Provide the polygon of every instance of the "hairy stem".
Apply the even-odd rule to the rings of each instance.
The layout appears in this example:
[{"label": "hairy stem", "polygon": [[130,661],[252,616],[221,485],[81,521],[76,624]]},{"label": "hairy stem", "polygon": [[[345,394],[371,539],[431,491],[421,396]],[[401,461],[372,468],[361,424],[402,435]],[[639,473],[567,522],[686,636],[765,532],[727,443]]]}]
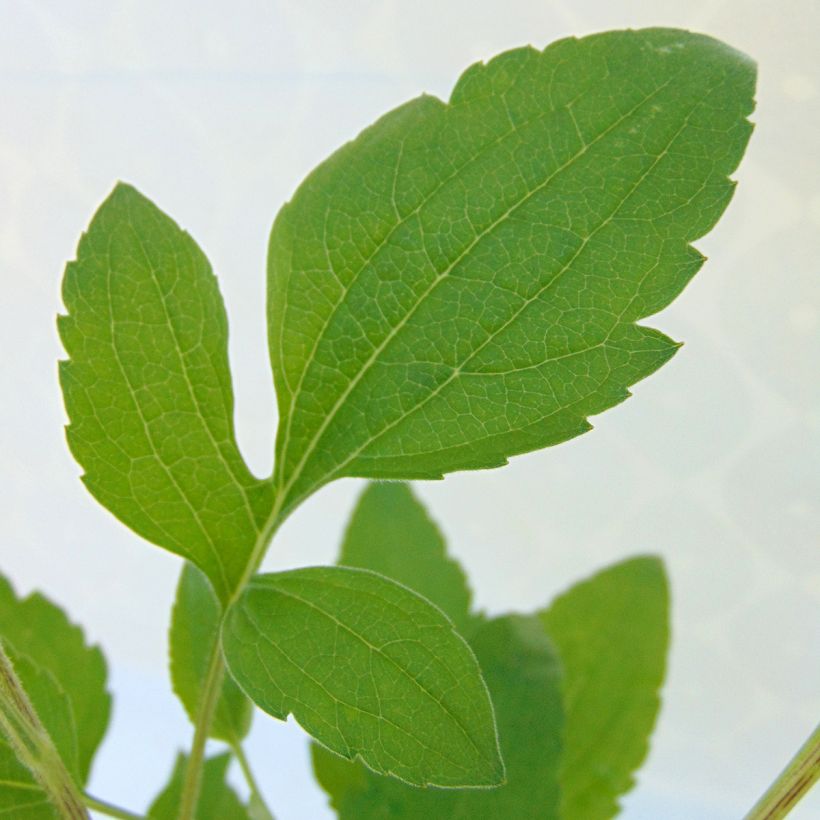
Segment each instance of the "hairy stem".
[{"label": "hairy stem", "polygon": [[[205,747],[220,695],[225,673],[225,667],[221,649],[221,643],[218,639],[214,644],[209,661],[209,667],[203,689],[202,699],[198,710],[191,752],[186,770],[178,820],[193,820],[199,794]],[[280,493],[276,497],[271,513],[260,531],[248,560],[245,570],[223,613],[223,620],[228,608],[237,601],[258,568],[276,531],[283,520],[280,516],[284,496]]]},{"label": "hairy stem", "polygon": [[7,738],[20,761],[29,769],[61,816],[67,820],[87,820],[88,814],[78,787],[67,770],[47,731],[40,720],[23,687],[6,652],[0,642],[0,729]]},{"label": "hairy stem", "polygon": [[820,723],[779,776],[746,816],[745,820],[778,820],[785,817],[820,778]]},{"label": "hairy stem", "polygon": [[97,812],[105,815],[123,820],[143,820],[142,815],[137,814],[85,793],[83,797],[84,802],[87,807]]},{"label": "hairy stem", "polygon": [[264,816],[273,820],[273,816],[263,797],[241,744],[237,742],[232,748],[238,762],[251,792],[251,797],[255,799],[258,807],[264,812]]}]

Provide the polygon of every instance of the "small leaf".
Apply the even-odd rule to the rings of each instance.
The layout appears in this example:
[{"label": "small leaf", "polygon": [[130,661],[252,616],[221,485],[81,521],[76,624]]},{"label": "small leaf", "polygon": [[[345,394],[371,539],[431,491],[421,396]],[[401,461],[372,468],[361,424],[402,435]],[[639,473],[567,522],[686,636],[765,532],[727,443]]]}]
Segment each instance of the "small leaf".
[{"label": "small leaf", "polygon": [[68,315],[59,317],[60,336],[71,360],[60,363],[60,377],[70,424],[66,432],[72,453],[85,470],[84,482],[96,499],[141,536],[194,562],[207,574],[221,600],[226,600],[241,576],[271,502],[270,484],[253,478],[238,452],[233,427],[233,398],[227,358],[227,321],[222,300],[208,261],[190,236],[132,187],[120,183],[101,206],[78,247],[77,260],[67,265],[62,292]]},{"label": "small leaf", "polygon": [[[62,753],[68,745],[75,749],[72,759],[64,760],[68,769],[84,784],[88,778],[94,755],[106,731],[110,715],[111,699],[106,687],[107,671],[105,660],[99,648],[87,645],[81,629],[71,623],[59,607],[37,592],[19,600],[6,579],[0,576],[0,637],[27,689],[29,685],[51,692],[58,699],[65,698],[73,726],[73,741],[60,741],[58,737],[52,738]],[[29,691],[42,721],[50,729],[47,702],[51,699],[44,694],[38,698]],[[61,716],[57,719],[64,725],[68,719]]]},{"label": "small leaf", "polygon": [[[231,760],[231,753],[224,753],[210,758],[205,761],[203,768],[200,794],[194,816],[196,820],[251,820],[248,810],[241,802],[236,793],[226,780],[227,770]],[[186,755],[179,753],[170,781],[151,806],[148,813],[149,820],[177,820],[188,759]]]},{"label": "small leaf", "polygon": [[397,820],[427,820],[434,817],[452,820],[498,820],[502,818],[558,818],[559,791],[558,776],[561,747],[562,711],[559,663],[537,619],[512,616],[493,620],[478,628],[471,641],[488,684],[496,711],[502,751],[507,769],[507,783],[497,789],[461,791],[420,790],[374,774],[360,764],[348,762],[317,745],[313,745],[313,761],[317,779],[328,794],[341,820],[375,820],[389,816]]},{"label": "small leaf", "polygon": [[561,658],[565,680],[565,748],[561,776],[563,820],[604,820],[618,813],[618,798],[634,785],[633,775],[648,753],[648,742],[659,708],[659,689],[663,680],[669,640],[668,591],[662,561],[651,557],[642,557],[620,563],[575,586],[554,601],[540,617]]},{"label": "small leaf", "polygon": [[282,720],[290,714],[319,742],[348,759],[359,758],[374,770],[416,784],[452,787],[497,785],[504,780],[503,766],[499,754],[492,706],[474,655],[439,609],[404,587],[366,570],[318,567],[256,576],[235,605],[228,610],[222,640],[228,667],[242,689],[265,711]]},{"label": "small leaf", "polygon": [[[222,608],[206,576],[192,564],[186,562],[181,573],[174,605],[169,639],[171,675],[174,691],[182,702],[191,721],[195,723],[211,656],[219,638]],[[230,676],[226,674],[209,735],[234,745],[243,739],[249,730],[252,716],[252,705]]]},{"label": "small leaf", "polygon": [[447,103],[426,94],[385,115],[312,172],[276,217],[269,248],[269,338],[279,410],[276,480],[284,510],[336,477],[439,478],[448,471],[501,466],[510,456],[558,443],[591,429],[587,418],[625,400],[630,386],[658,369],[679,346],[659,332],[635,323],[669,304],[702,265],[703,257],[688,244],[710,230],[730,201],[733,185],[727,177],[737,167],[749,137],[756,69],[748,58],[711,38],[674,29],[647,29],[564,39],[539,52],[531,48],[510,51],[466,70]]},{"label": "small leaf", "polygon": [[446,555],[445,543],[438,529],[406,484],[394,483],[371,483],[362,494],[347,528],[338,565],[371,570],[403,584],[438,606],[449,616],[461,633],[469,625],[470,592],[462,568]]}]

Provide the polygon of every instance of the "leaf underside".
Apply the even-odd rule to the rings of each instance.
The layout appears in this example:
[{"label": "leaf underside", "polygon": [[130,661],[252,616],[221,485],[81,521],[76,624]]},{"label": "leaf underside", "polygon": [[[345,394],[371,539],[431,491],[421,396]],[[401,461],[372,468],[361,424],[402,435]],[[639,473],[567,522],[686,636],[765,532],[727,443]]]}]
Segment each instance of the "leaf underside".
[{"label": "leaf underside", "polygon": [[[66,767],[80,785],[87,781],[95,753],[107,729],[112,699],[107,690],[107,668],[101,650],[87,645],[81,629],[70,622],[62,610],[38,592],[19,599],[5,578],[0,575],[0,639],[40,720],[48,732]],[[24,820],[56,817],[55,811],[30,772],[18,761],[12,748],[0,733],[0,808]]]},{"label": "leaf underside", "polygon": [[221,640],[230,673],[249,697],[266,712],[282,720],[290,714],[319,742],[348,759],[359,758],[374,770],[416,784],[448,787],[493,786],[504,780],[492,707],[474,655],[441,611],[410,590],[374,573],[346,568],[316,567],[255,577],[236,604],[228,610]]},{"label": "leaf underside", "polygon": [[737,166],[750,134],[755,72],[749,59],[712,38],[677,30],[619,31],[557,42],[541,52],[528,48],[508,52],[464,72],[447,103],[424,95],[389,113],[313,171],[276,218],[269,247],[269,342],[280,414],[275,478],[287,508],[339,475],[384,478],[439,478],[447,471],[500,466],[510,456],[561,442],[591,428],[586,418],[626,399],[629,386],[653,372],[674,354],[677,343],[635,322],[669,305],[704,261],[689,244],[712,228],[730,200],[734,185],[727,177]]}]

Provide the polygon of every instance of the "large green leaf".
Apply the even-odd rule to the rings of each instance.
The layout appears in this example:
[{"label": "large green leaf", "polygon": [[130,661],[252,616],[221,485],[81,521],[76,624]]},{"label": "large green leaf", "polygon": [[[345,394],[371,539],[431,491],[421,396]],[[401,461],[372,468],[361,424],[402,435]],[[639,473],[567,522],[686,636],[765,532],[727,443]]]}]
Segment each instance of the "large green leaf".
[{"label": "large green leaf", "polygon": [[149,540],[194,562],[208,575],[221,600],[230,594],[245,568],[261,523],[270,510],[270,486],[252,477],[238,452],[233,429],[233,400],[227,357],[227,322],[221,297],[209,264],[192,238],[132,187],[120,183],[102,205],[79,244],[76,261],[67,265],[62,292],[68,315],[59,317],[59,331],[70,360],[60,364],[61,384],[70,421],[67,434],[72,453],[85,470],[84,481],[94,496],[123,522]]},{"label": "large green leaf", "polygon": [[374,573],[346,568],[316,567],[255,577],[225,618],[222,641],[228,668],[244,691],[267,713],[284,720],[290,713],[317,741],[350,760],[357,757],[374,770],[418,785],[459,786],[495,786],[504,780],[492,707],[474,655],[440,610],[410,590]]},{"label": "large green leaf", "polygon": [[[192,564],[186,562],[180,576],[172,617],[169,639],[171,677],[174,690],[182,702],[192,722],[196,721],[210,660],[219,640],[222,607],[205,575]],[[226,674],[210,730],[210,736],[234,745],[243,739],[250,728],[252,705],[230,676]]]},{"label": "large green leaf", "polygon": [[501,466],[512,455],[555,444],[590,429],[587,418],[626,399],[629,387],[666,362],[679,346],[657,331],[634,323],[668,305],[700,267],[704,258],[688,244],[711,229],[730,200],[734,185],[726,176],[736,168],[749,138],[755,70],[749,59],[712,38],[677,30],[654,29],[608,33],[557,42],[544,50],[518,49],[467,69],[447,102],[424,95],[386,115],[313,171],[275,220],[269,251],[269,339],[280,413],[276,477],[285,510],[328,480],[341,476],[438,478],[447,471]]},{"label": "large green leaf", "polygon": [[633,775],[648,753],[648,742],[659,708],[659,689],[663,681],[669,638],[667,583],[661,561],[651,557],[640,557],[620,563],[571,588],[539,616],[559,652],[564,670],[565,704],[564,754],[561,769],[562,815],[563,820],[605,820],[618,812],[617,798],[635,785]]},{"label": "large green leaf", "polygon": [[[71,623],[61,609],[38,592],[21,599],[17,597],[8,581],[0,575],[0,639],[40,720],[48,732],[68,771],[81,785],[87,781],[95,753],[106,731],[110,714],[111,698],[106,688],[107,669],[101,650],[86,643],[81,629]],[[30,773],[17,759],[6,739],[0,736],[0,808],[14,807],[14,816],[29,819],[54,817],[54,811]]]},{"label": "large green leaf", "polygon": [[425,820],[436,818],[451,820],[497,820],[501,818],[558,818],[559,793],[558,782],[562,712],[559,663],[537,619],[511,616],[491,621],[479,627],[470,640],[487,682],[496,712],[501,747],[507,770],[507,783],[497,789],[460,791],[415,788],[370,772],[362,765],[344,760],[316,745],[312,748],[316,775],[342,820]]},{"label": "large green leaf", "polygon": [[[231,753],[225,753],[206,759],[203,768],[200,793],[194,815],[195,820],[252,820],[247,807],[242,803],[231,786],[226,781],[227,770],[231,760]],[[148,814],[149,820],[177,820],[188,759],[186,755],[180,753],[177,758],[173,772],[167,785],[150,807]]]},{"label": "large green leaf", "polygon": [[445,543],[438,529],[406,484],[398,483],[371,483],[362,494],[347,529],[338,563],[339,565],[368,569],[404,584],[442,609],[454,623],[462,633],[469,624],[470,593],[462,568],[446,555]]}]

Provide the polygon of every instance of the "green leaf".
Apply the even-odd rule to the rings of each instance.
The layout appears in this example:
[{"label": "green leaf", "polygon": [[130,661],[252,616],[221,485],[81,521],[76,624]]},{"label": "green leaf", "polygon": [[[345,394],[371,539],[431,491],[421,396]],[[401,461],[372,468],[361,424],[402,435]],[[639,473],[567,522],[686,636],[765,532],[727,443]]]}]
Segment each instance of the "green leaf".
[{"label": "green leaf", "polygon": [[[251,820],[248,811],[226,780],[227,770],[231,760],[231,753],[224,753],[205,760],[203,768],[200,794],[195,812],[195,820]],[[148,817],[152,820],[177,820],[188,758],[185,754],[179,753],[171,778],[167,786],[150,807]]]},{"label": "green leaf", "polygon": [[[106,731],[110,715],[111,699],[106,687],[108,670],[100,648],[88,646],[81,629],[71,623],[61,609],[38,592],[18,599],[8,581],[0,574],[0,639],[40,720],[47,730],[67,769],[80,785],[87,781],[95,753]],[[0,735],[0,808],[14,808],[14,816],[31,820],[56,817],[55,811],[29,771],[17,759],[7,740]]]},{"label": "green leaf", "polygon": [[60,364],[60,377],[70,424],[66,432],[72,453],[85,470],[84,481],[91,493],[124,523],[150,541],[193,561],[207,574],[221,600],[226,599],[241,576],[271,502],[270,484],[253,478],[238,452],[233,427],[233,398],[227,358],[227,322],[222,300],[208,261],[190,236],[132,187],[120,183],[102,205],[79,244],[76,261],[67,265],[62,294],[69,315],[59,317],[60,334],[70,360]]},{"label": "green leaf", "polygon": [[633,775],[648,753],[648,742],[659,708],[659,689],[663,681],[669,640],[668,590],[662,561],[651,557],[639,557],[608,568],[560,596],[540,617],[561,658],[565,680],[565,748],[561,776],[563,820],[601,820],[614,816],[619,809],[617,799],[634,785]]},{"label": "green leaf", "polygon": [[438,529],[406,484],[394,483],[372,483],[363,492],[347,528],[338,565],[371,570],[405,585],[441,608],[455,624],[458,631],[463,633],[469,625],[470,592],[462,568],[446,555],[445,543]]},{"label": "green leaf", "polygon": [[507,769],[507,783],[498,789],[461,791],[420,790],[374,774],[360,764],[350,763],[318,746],[313,746],[313,760],[317,779],[331,798],[341,820],[374,820],[387,817],[397,820],[444,818],[451,820],[497,820],[501,818],[559,818],[558,774],[561,746],[562,712],[559,663],[537,619],[512,616],[493,620],[478,628],[471,641],[488,685],[496,711],[501,748]]},{"label": "green leaf", "polygon": [[276,480],[284,510],[336,477],[438,478],[448,471],[500,466],[511,456],[561,442],[591,428],[586,418],[624,401],[631,386],[670,359],[678,345],[657,331],[634,323],[668,305],[700,267],[704,258],[688,244],[711,229],[730,200],[734,185],[726,177],[736,168],[749,138],[756,69],[747,57],[710,38],[678,30],[654,29],[608,33],[557,42],[544,50],[518,49],[467,69],[447,102],[424,95],[387,114],[312,172],[276,219],[269,248],[269,338],[279,409]]},{"label": "green leaf", "polygon": [[[16,665],[19,658],[24,657],[41,672],[36,676],[48,675],[67,697],[76,730],[76,767],[67,764],[69,769],[75,771],[81,782],[87,781],[94,755],[107,729],[111,706],[111,698],[106,688],[107,680],[106,662],[99,647],[87,645],[81,629],[69,621],[63,610],[39,593],[33,593],[25,598],[18,598],[7,580],[0,575],[0,637]],[[47,724],[46,716],[40,718]]]},{"label": "green leaf", "polygon": [[[171,675],[174,691],[182,702],[191,721],[196,721],[211,656],[217,644],[223,610],[206,576],[192,564],[186,562],[180,576],[172,617],[169,639]],[[252,717],[252,705],[230,676],[226,674],[211,726],[209,736],[235,745],[247,735]]]},{"label": "green leaf", "polygon": [[505,775],[499,754],[492,706],[473,653],[439,609],[406,588],[373,573],[346,568],[316,567],[255,577],[226,615],[222,640],[228,668],[241,687],[263,710],[282,720],[290,714],[319,742],[348,759],[359,758],[374,770],[415,784],[453,787],[498,785]]}]

